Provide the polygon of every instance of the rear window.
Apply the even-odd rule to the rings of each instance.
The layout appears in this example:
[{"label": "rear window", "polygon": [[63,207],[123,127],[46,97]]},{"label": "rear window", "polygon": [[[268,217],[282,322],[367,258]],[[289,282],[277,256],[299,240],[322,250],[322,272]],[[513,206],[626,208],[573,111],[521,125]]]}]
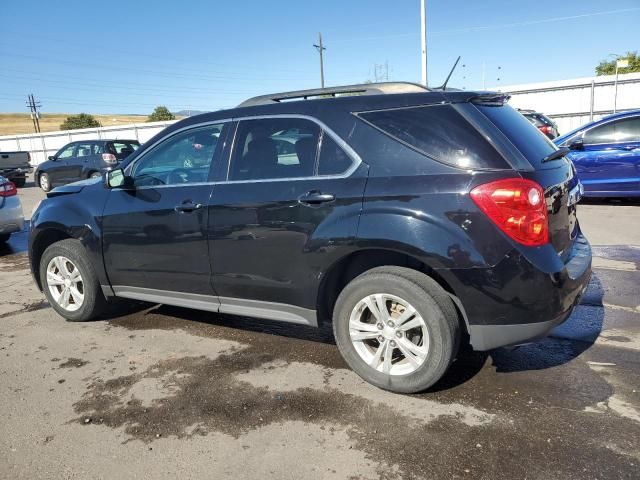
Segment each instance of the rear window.
[{"label": "rear window", "polygon": [[385,133],[418,151],[438,161],[460,168],[504,168],[506,162],[485,138],[459,113],[449,105],[434,105],[359,113],[358,116]]},{"label": "rear window", "polygon": [[513,144],[526,158],[534,168],[553,168],[552,161],[547,164],[543,164],[541,160],[557,149],[553,143],[532,124],[509,105],[499,106],[478,105],[477,107]]}]

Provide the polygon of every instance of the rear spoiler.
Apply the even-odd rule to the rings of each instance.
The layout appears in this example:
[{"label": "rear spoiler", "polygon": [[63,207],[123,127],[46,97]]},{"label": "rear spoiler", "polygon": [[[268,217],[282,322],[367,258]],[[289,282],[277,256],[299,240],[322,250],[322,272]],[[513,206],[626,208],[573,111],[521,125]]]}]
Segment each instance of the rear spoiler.
[{"label": "rear spoiler", "polygon": [[475,104],[479,105],[492,106],[502,106],[510,100],[510,95],[504,93],[496,92],[483,92],[468,99],[469,102]]}]

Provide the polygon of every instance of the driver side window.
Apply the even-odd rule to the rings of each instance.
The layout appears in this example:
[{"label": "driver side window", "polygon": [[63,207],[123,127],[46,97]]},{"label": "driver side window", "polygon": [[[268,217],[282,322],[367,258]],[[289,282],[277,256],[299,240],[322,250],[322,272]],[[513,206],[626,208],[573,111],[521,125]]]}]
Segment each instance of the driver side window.
[{"label": "driver side window", "polygon": [[187,130],[170,137],[154,147],[134,164],[131,175],[136,186],[150,186],[201,183],[208,181],[209,171],[215,155],[219,155],[218,143],[224,124],[215,124]]}]

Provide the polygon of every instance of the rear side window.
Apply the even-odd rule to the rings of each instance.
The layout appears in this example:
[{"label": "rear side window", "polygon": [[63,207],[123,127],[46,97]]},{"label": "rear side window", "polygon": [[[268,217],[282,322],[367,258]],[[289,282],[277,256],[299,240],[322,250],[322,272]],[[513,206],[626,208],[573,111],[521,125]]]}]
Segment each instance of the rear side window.
[{"label": "rear side window", "polygon": [[526,158],[534,168],[551,168],[554,163],[543,164],[542,160],[556,149],[552,142],[544,135],[532,124],[514,109],[507,105],[500,106],[478,105],[477,107],[510,141]]},{"label": "rear side window", "polygon": [[[492,146],[467,120],[450,105],[435,105],[359,113],[358,116],[385,133],[418,151],[438,161],[460,168],[502,168],[505,164],[504,160]],[[533,128],[522,116],[516,113],[526,124]]]},{"label": "rear side window", "polygon": [[318,175],[338,175],[343,173],[351,167],[352,162],[343,149],[327,134],[323,132],[321,143],[320,153],[318,165]]},{"label": "rear side window", "polygon": [[320,127],[310,120],[298,118],[269,118],[265,119],[245,120],[240,122],[237,129],[232,157],[229,180],[261,180],[285,178],[310,177],[314,175],[314,171],[320,135]]}]

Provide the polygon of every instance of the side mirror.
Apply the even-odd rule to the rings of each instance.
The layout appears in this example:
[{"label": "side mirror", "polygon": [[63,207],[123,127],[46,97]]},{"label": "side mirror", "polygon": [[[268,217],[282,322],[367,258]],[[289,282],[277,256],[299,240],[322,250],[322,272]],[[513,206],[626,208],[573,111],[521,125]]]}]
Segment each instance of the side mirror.
[{"label": "side mirror", "polygon": [[571,150],[584,150],[584,142],[582,138],[580,138],[573,140],[567,147]]},{"label": "side mirror", "polygon": [[56,157],[54,156],[48,156],[48,160],[53,161],[57,160],[56,159]]},{"label": "side mirror", "polygon": [[105,186],[108,188],[114,188],[131,186],[131,182],[129,178],[124,173],[123,169],[119,168],[107,172],[105,176]]}]

